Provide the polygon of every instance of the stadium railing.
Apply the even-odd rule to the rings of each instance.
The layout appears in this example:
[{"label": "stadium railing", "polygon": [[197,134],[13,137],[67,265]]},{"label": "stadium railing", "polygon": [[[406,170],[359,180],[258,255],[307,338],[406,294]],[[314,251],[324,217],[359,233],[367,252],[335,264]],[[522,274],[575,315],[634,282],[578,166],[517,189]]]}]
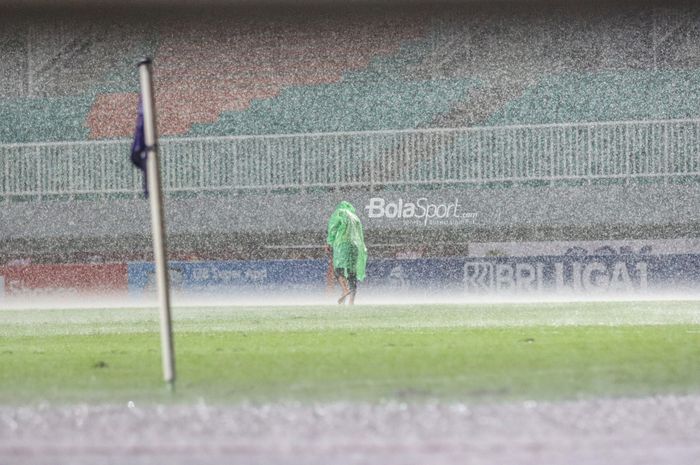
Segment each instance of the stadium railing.
[{"label": "stadium railing", "polygon": [[[297,190],[351,187],[372,189],[390,186],[423,186],[504,184],[536,182],[554,184],[563,181],[592,182],[599,179],[630,181],[639,179],[664,182],[681,179],[700,180],[700,120],[683,120],[612,122],[383,131],[161,139],[164,186],[168,193]],[[39,199],[52,196],[85,196],[91,198],[141,195],[141,174],[131,166],[129,160],[130,140],[59,143],[14,144],[0,145],[0,196],[5,199]]]}]

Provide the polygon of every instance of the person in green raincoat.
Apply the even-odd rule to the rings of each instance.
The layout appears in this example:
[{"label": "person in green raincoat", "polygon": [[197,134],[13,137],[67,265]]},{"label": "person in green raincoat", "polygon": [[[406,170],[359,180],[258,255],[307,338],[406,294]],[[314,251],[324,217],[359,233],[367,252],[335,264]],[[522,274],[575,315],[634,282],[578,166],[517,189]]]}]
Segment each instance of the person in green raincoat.
[{"label": "person in green raincoat", "polygon": [[338,303],[343,304],[347,298],[350,305],[354,304],[358,280],[364,280],[367,257],[367,250],[365,246],[363,228],[360,220],[355,212],[355,208],[348,201],[341,201],[329,219],[327,231],[327,248],[332,254],[332,263],[336,278],[341,285],[343,293]]}]

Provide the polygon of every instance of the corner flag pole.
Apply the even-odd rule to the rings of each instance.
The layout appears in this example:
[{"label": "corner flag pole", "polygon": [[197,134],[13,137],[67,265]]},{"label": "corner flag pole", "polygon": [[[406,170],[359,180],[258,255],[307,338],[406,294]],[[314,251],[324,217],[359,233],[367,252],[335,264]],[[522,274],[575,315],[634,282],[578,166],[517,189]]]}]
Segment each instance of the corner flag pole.
[{"label": "corner flag pole", "polygon": [[147,152],[147,183],[150,201],[152,230],[160,314],[160,320],[162,359],[164,379],[172,389],[176,380],[174,350],[172,334],[169,282],[166,249],[162,194],[160,179],[155,110],[152,81],[152,63],[149,57],[138,63],[143,108],[144,126],[144,140]]}]

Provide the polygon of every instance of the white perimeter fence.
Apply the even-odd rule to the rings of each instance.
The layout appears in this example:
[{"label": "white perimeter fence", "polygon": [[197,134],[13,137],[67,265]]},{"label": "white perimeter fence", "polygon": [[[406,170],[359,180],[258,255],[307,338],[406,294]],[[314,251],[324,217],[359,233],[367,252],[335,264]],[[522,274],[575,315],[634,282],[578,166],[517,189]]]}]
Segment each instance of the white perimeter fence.
[{"label": "white perimeter fence", "polygon": [[[167,138],[161,140],[162,171],[165,189],[170,193],[192,191],[280,190],[354,186],[372,189],[390,185],[470,185],[535,181],[551,183],[567,180],[619,179],[626,181],[643,178],[664,182],[674,179],[700,179],[700,120],[648,121],[384,131],[200,138]],[[130,140],[0,145],[0,197],[96,194],[100,195],[123,194],[138,196],[142,188],[142,176],[129,162]]]}]

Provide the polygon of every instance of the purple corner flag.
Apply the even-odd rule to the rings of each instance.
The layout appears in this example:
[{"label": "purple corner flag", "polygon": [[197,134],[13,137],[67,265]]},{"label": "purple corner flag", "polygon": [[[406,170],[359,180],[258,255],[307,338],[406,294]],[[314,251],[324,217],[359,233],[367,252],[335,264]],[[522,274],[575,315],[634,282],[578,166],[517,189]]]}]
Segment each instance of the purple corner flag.
[{"label": "purple corner flag", "polygon": [[131,150],[131,161],[137,168],[143,171],[144,177],[144,191],[145,197],[148,197],[147,174],[147,161],[148,151],[145,143],[143,107],[140,95],[139,98],[136,125],[134,133],[134,137]]}]

